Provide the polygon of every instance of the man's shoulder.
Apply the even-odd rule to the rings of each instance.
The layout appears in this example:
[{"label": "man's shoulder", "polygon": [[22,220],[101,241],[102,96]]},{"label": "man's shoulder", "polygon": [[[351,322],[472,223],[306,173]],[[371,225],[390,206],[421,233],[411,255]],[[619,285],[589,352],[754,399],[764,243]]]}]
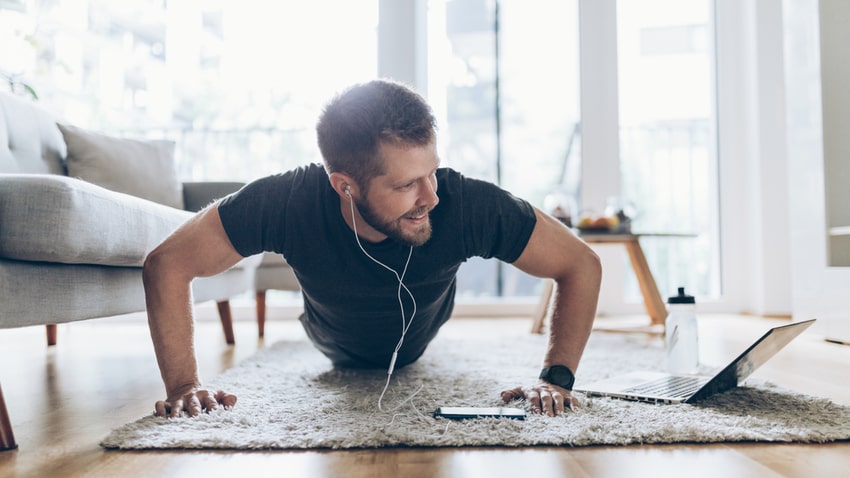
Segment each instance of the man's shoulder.
[{"label": "man's shoulder", "polygon": [[275,181],[286,181],[296,183],[326,181],[328,177],[324,166],[318,163],[310,163],[308,164],[302,165],[289,170],[283,173],[271,175],[267,177]]},{"label": "man's shoulder", "polygon": [[299,166],[289,171],[290,173],[298,175],[303,175],[311,177],[318,177],[323,179],[327,179],[327,174],[326,170],[322,164],[318,163],[310,163],[303,165]]},{"label": "man's shoulder", "polygon": [[483,185],[495,186],[492,183],[485,180],[469,177],[458,171],[448,167],[442,167],[437,170],[436,176],[439,186],[443,186],[463,188],[472,187],[479,187]]},{"label": "man's shoulder", "polygon": [[252,180],[240,190],[223,199],[220,204],[219,208],[240,204],[242,208],[252,209],[268,204],[280,205],[287,203],[300,195],[310,194],[314,195],[322,191],[322,185],[328,183],[327,176],[323,167],[319,163],[300,166],[285,172],[269,175]]},{"label": "man's shoulder", "polygon": [[286,191],[293,189],[297,189],[308,186],[312,189],[316,184],[320,185],[327,181],[327,175],[323,166],[317,163],[306,164],[281,173],[272,174],[252,180],[249,184],[253,189],[262,190],[267,190],[272,189],[280,192],[282,187]]},{"label": "man's shoulder", "polygon": [[494,183],[487,180],[467,176],[460,172],[450,168],[445,167],[438,169],[437,173],[438,187],[438,193],[441,189],[442,192],[460,196],[469,199],[476,199],[480,198],[485,200],[495,195],[501,194],[505,191]]}]

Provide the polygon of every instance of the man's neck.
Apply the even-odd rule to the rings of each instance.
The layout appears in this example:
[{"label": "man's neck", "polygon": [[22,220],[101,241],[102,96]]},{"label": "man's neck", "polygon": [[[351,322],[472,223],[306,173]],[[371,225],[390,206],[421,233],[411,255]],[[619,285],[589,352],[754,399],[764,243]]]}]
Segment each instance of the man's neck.
[{"label": "man's neck", "polygon": [[[351,203],[340,198],[340,211],[344,221],[353,232],[356,232],[359,238],[370,243],[378,243],[384,241],[388,236],[376,230],[367,223],[360,214],[356,206],[353,209],[354,218],[352,216],[352,203]],[[354,224],[353,219],[356,221],[356,229]]]}]

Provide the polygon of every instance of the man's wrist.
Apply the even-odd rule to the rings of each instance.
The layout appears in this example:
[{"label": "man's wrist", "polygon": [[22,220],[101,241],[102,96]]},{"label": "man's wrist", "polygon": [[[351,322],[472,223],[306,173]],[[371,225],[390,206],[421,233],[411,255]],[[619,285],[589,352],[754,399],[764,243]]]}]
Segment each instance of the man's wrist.
[{"label": "man's wrist", "polygon": [[575,376],[571,369],[563,365],[554,365],[543,368],[539,376],[540,379],[557,386],[572,391],[575,380]]},{"label": "man's wrist", "polygon": [[172,399],[181,398],[186,395],[194,392],[201,389],[202,387],[200,380],[195,380],[191,382],[184,382],[177,385],[171,386],[166,386],[167,398]]}]

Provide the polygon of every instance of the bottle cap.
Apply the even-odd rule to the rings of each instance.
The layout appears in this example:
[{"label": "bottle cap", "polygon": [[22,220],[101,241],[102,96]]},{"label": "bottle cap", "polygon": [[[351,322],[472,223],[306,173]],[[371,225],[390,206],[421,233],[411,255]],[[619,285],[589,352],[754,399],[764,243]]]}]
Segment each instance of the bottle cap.
[{"label": "bottle cap", "polygon": [[689,295],[685,294],[685,287],[678,287],[678,295],[669,297],[668,300],[668,304],[695,304],[695,300],[694,296]]}]

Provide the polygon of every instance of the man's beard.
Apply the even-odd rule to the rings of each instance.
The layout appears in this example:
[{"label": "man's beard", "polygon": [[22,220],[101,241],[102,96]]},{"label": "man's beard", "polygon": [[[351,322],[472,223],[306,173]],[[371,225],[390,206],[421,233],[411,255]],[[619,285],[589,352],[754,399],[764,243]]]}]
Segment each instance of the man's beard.
[{"label": "man's beard", "polygon": [[429,212],[427,207],[418,208],[407,212],[403,216],[393,220],[384,220],[380,218],[368,202],[368,198],[361,201],[355,201],[355,204],[361,216],[367,224],[376,230],[394,240],[406,245],[416,247],[423,245],[430,239],[432,232],[430,218],[416,230],[412,232],[405,232],[402,227],[402,222],[405,217],[418,217]]}]

